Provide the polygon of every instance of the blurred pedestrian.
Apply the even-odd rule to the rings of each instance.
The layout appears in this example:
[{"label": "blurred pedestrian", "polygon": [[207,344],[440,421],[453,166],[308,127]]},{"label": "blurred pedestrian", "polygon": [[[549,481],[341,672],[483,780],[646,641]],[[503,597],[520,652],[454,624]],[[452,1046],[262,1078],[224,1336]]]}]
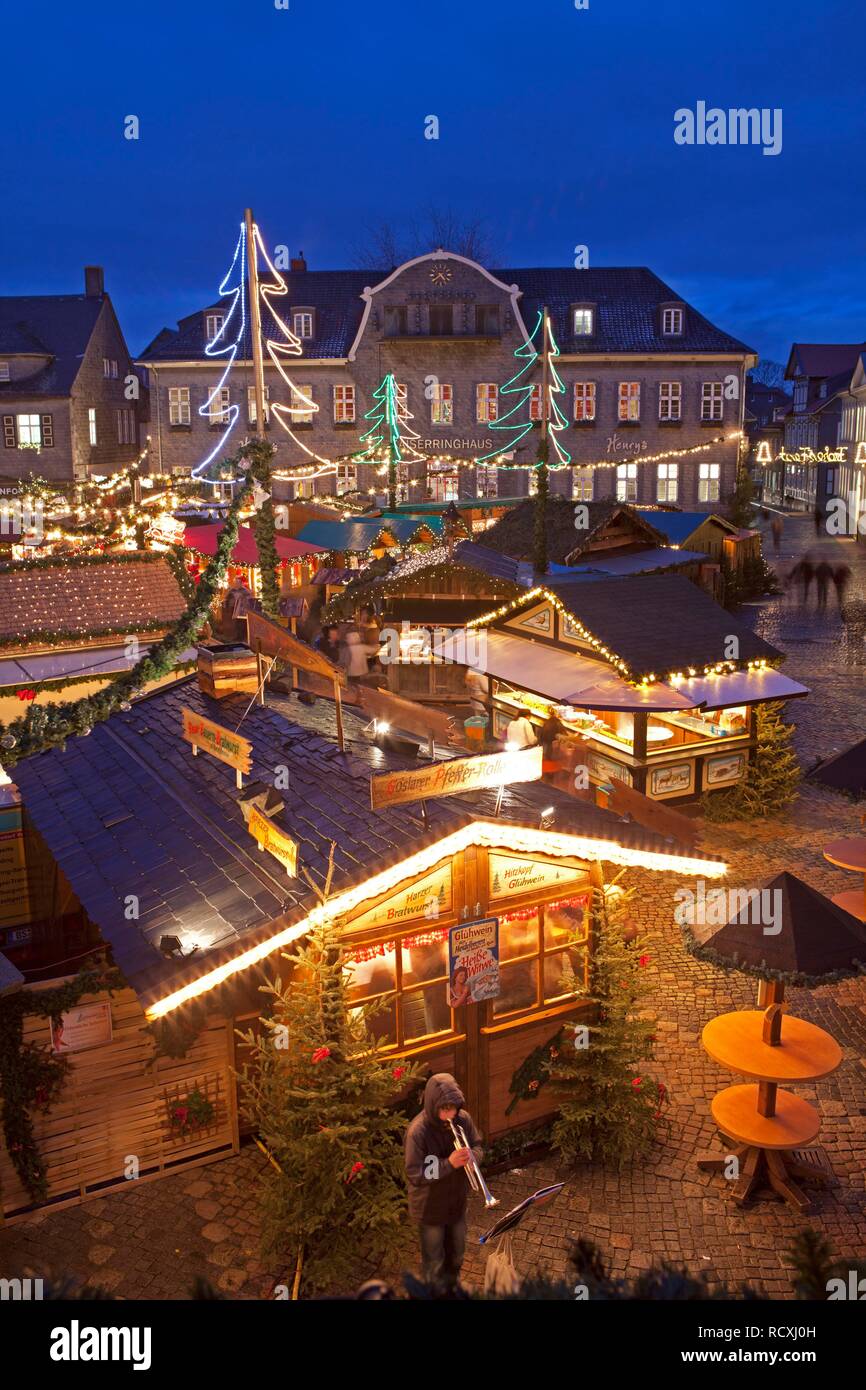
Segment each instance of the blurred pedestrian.
[{"label": "blurred pedestrian", "polygon": [[334,664],[339,664],[340,652],[340,646],[338,634],[339,630],[335,624],[326,624],[322,628],[320,633],[312,645]]},{"label": "blurred pedestrian", "polygon": [[820,536],[822,530],[824,519],[824,515],[819,505],[816,505],[814,512],[814,523],[816,536]]},{"label": "blurred pedestrian", "polygon": [[804,607],[808,604],[809,593],[815,573],[815,568],[809,554],[802,559],[799,566],[799,574],[801,593],[801,601]]},{"label": "blurred pedestrian", "polygon": [[780,552],[783,529],[783,521],[781,517],[777,515],[772,518],[770,527],[773,541],[774,549],[777,554]]},{"label": "blurred pedestrian", "polygon": [[852,572],[851,567],[843,563],[834,569],[832,575],[833,582],[835,586],[840,612],[842,608],[845,600],[845,596],[852,577]]},{"label": "blurred pedestrian", "polygon": [[833,568],[825,561],[820,561],[815,570],[815,578],[817,593],[817,607],[823,611],[826,607],[829,586],[833,578]]}]

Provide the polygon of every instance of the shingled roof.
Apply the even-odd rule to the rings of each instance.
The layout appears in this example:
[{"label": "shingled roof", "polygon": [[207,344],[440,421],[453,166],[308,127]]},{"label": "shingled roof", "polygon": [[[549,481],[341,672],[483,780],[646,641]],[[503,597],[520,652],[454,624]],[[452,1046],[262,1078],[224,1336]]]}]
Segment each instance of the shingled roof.
[{"label": "shingled roof", "polygon": [[52,639],[52,648],[80,637],[105,636],[157,630],[176,621],[187,606],[176,580],[163,555],[136,555],[90,563],[66,563],[58,557],[57,563],[15,566],[0,570],[0,643],[5,648],[28,647],[50,634],[63,634]]},{"label": "shingled roof", "polygon": [[[269,693],[267,707],[249,707],[246,696],[214,702],[190,679],[138,701],[132,709],[94,727],[91,735],[16,764],[15,775],[26,809],[89,916],[111,944],[116,961],[142,998],[206,969],[272,933],[275,920],[285,925],[304,917],[316,900],[304,877],[289,878],[270,857],[260,854],[247,830],[232,769],[205,755],[193,759],[180,734],[184,706],[234,729],[244,715],[241,731],[252,743],[252,777],[272,786],[275,767],[287,768],[289,784],[285,807],[274,819],[299,843],[299,860],[320,882],[325,876],[331,843],[336,843],[334,892],[363,881],[473,820],[495,818],[496,790],[427,801],[429,828],[417,804],[370,810],[370,775],[418,764],[376,746],[363,731],[367,721],[344,709],[347,752],[341,754],[334,740],[334,707],[328,700],[309,707]],[[506,787],[500,819],[537,828],[541,809],[554,805],[557,829],[656,854],[681,855],[684,851],[658,835],[541,783]],[[165,934],[199,946],[193,961],[163,958],[158,943]],[[131,893],[138,899],[138,919],[130,921],[126,912]]]},{"label": "shingled roof", "polygon": [[[636,533],[635,544],[642,540],[647,547],[665,545],[666,537],[651,522],[627,504],[609,499],[579,504],[561,495],[551,494],[548,498],[546,513],[546,528],[548,560],[556,564],[573,563],[588,551],[593,539],[600,529],[619,513],[631,520]],[[533,557],[536,501],[530,496],[499,517],[493,525],[484,531],[484,547],[517,560],[531,561]],[[577,529],[578,506],[586,510],[588,525]]]},{"label": "shingled roof", "polygon": [[713,665],[726,659],[731,637],[738,638],[738,663],[763,659],[769,662],[778,660],[782,654],[718,604],[705,591],[683,576],[673,574],[645,575],[595,580],[559,574],[545,577],[544,584],[594,636],[627,663],[635,679],[655,673],[660,679],[672,672]]},{"label": "shingled roof", "polygon": [[24,396],[61,397],[69,394],[78,372],[104,301],[104,297],[79,295],[54,296],[0,296],[0,352],[11,354],[49,354],[53,361],[32,376],[0,384],[0,396]]},{"label": "shingled roof", "polygon": [[[491,269],[489,273],[508,286],[516,284],[521,292],[520,310],[529,332],[540,309],[546,304],[553,320],[555,334],[563,353],[617,352],[670,353],[673,344],[678,352],[747,354],[754,350],[716,327],[646,267],[604,267],[579,270],[572,267]],[[347,357],[360,325],[364,306],[363,289],[374,288],[393,272],[384,270],[282,271],[289,292],[282,302],[283,306],[315,308],[315,337],[304,341],[304,355],[312,358]],[[164,328],[138,356],[143,363],[204,359],[206,313],[210,310],[228,310],[232,301],[228,296],[179,321],[177,329]],[[574,336],[569,307],[589,303],[596,306],[595,332],[590,338]],[[665,303],[684,306],[683,333],[673,340],[662,335],[660,309]],[[262,311],[265,336],[274,336],[272,321],[266,309]]]}]

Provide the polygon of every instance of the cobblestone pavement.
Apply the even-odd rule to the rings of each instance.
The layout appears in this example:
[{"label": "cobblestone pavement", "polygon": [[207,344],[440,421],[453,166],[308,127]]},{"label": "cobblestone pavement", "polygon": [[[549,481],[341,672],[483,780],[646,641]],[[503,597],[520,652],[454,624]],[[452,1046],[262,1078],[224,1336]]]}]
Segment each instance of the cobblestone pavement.
[{"label": "cobblestone pavement", "polygon": [[[866,979],[788,994],[792,1012],[827,1028],[843,1047],[844,1063],[832,1077],[797,1092],[816,1103],[823,1120],[821,1143],[835,1178],[825,1190],[814,1189],[811,1214],[801,1218],[783,1204],[764,1200],[742,1210],[727,1202],[722,1178],[696,1170],[695,1152],[716,1147],[717,1137],[709,1113],[710,1098],[732,1080],[701,1050],[700,1030],[715,1014],[754,1003],[754,982],[699,963],[684,952],[673,915],[678,878],[650,873],[635,876],[640,914],[647,930],[658,1018],[655,1075],[667,1085],[671,1099],[668,1123],[653,1158],[619,1172],[586,1165],[567,1175],[549,1161],[497,1176],[490,1182],[504,1209],[550,1181],[568,1178],[562,1198],[527,1220],[513,1241],[518,1268],[565,1274],[564,1246],[568,1236],[585,1235],[596,1241],[615,1273],[635,1273],[662,1257],[736,1286],[745,1280],[775,1297],[791,1294],[785,1250],[792,1236],[807,1223],[822,1231],[840,1256],[866,1257]],[[264,1159],[249,1147],[237,1157],[15,1224],[0,1232],[0,1271],[8,1277],[20,1271],[70,1273],[129,1298],[184,1298],[199,1274],[233,1297],[269,1297],[275,1282],[291,1282],[291,1269],[267,1265],[260,1257],[255,1190]],[[813,696],[796,704],[797,744],[804,767],[866,733],[865,662],[846,644],[833,597],[824,616],[815,610],[814,594],[807,612],[783,597],[743,610],[758,632],[789,653],[785,671],[811,688]],[[730,886],[750,886],[787,867],[826,894],[852,886],[852,876],[824,862],[820,849],[827,839],[860,830],[857,806],[807,782],[796,806],[770,823],[707,828],[706,847],[728,858]],[[805,548],[856,569],[852,594],[866,595],[866,545],[815,537],[811,518],[788,518],[778,568],[784,574]],[[470,1285],[483,1281],[483,1254],[473,1240],[488,1222],[474,1202],[465,1274]],[[410,1231],[403,1267],[416,1263]]]}]

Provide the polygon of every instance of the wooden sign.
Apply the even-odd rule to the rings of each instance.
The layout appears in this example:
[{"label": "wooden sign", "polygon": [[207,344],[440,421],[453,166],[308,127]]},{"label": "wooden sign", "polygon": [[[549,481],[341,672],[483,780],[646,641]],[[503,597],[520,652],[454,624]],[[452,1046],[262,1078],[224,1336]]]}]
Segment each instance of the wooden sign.
[{"label": "wooden sign", "polygon": [[636,822],[665,837],[670,837],[694,849],[702,833],[702,821],[685,815],[650,798],[626,784],[619,777],[611,777],[612,793],[609,804],[611,810],[619,814],[627,814]]},{"label": "wooden sign", "polygon": [[345,673],[320,652],[278,624],[258,613],[252,612],[245,615],[248,626],[249,646],[267,656],[279,658],[297,669],[314,672],[326,677],[333,683],[345,684]]},{"label": "wooden sign", "polygon": [[452,911],[452,880],[451,863],[450,859],[443,864],[399,892],[387,898],[375,907],[352,919],[347,925],[347,930],[354,932],[381,927],[395,926],[419,918],[425,918],[433,924]]},{"label": "wooden sign", "polygon": [[201,749],[232,767],[239,773],[251,773],[252,743],[230,730],[184,707],[182,711],[183,723],[182,737],[192,745],[194,755]]},{"label": "wooden sign", "polygon": [[50,1021],[52,1051],[57,1055],[104,1045],[111,1042],[113,1036],[111,1006],[110,1001],[100,1001],[92,1003],[81,1004]]},{"label": "wooden sign", "polygon": [[538,780],[542,774],[542,748],[538,746],[529,749],[463,758],[457,758],[414,769],[397,771],[371,778],[371,809],[434,797],[448,796],[482,789]]},{"label": "wooden sign", "polygon": [[248,830],[258,843],[260,850],[269,852],[286,868],[290,877],[297,877],[298,843],[256,807],[252,805],[247,825]]},{"label": "wooden sign", "polygon": [[358,692],[360,706],[366,715],[389,725],[402,732],[415,734],[444,746],[459,746],[462,742],[455,719],[442,711],[427,707],[382,690],[361,686]]},{"label": "wooden sign", "polygon": [[585,883],[587,875],[585,868],[508,853],[489,851],[489,894],[491,901],[524,894],[543,889],[562,886],[564,890],[578,882]]}]

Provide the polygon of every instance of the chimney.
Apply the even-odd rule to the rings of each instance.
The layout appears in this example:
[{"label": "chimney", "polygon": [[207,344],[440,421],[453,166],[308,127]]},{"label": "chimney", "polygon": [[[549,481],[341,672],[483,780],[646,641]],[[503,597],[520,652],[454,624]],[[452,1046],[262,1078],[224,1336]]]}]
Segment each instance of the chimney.
[{"label": "chimney", "polygon": [[291,258],[290,265],[291,272],[307,272],[307,263],[304,257],[303,251],[300,251],[298,258]]},{"label": "chimney", "polygon": [[101,298],[104,293],[104,272],[102,266],[85,266],[84,270],[85,282],[85,295],[89,298]]}]

